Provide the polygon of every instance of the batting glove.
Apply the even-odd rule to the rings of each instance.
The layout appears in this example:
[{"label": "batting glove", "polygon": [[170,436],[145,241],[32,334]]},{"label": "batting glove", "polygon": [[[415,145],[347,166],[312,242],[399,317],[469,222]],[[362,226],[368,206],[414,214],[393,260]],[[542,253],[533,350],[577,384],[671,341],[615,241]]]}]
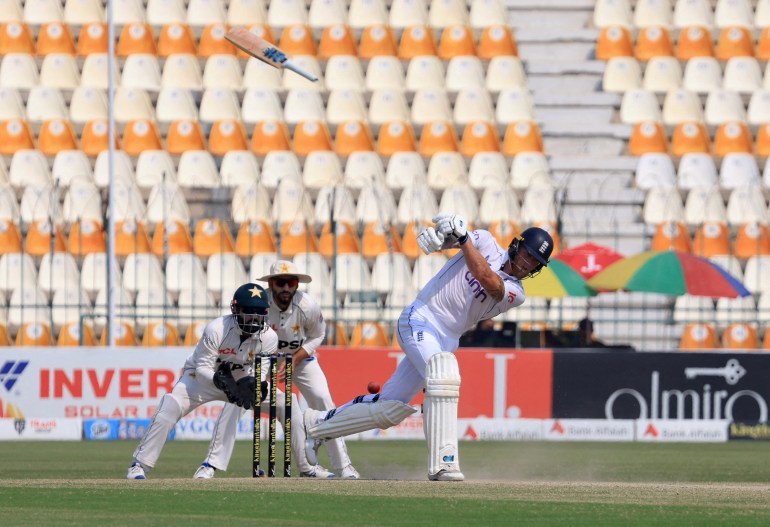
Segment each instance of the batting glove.
[{"label": "batting glove", "polygon": [[418,245],[426,255],[441,250],[444,240],[444,235],[436,231],[433,227],[429,227],[421,232],[417,237],[417,243]]},{"label": "batting glove", "polygon": [[462,246],[467,240],[467,221],[464,217],[457,215],[440,214],[432,219],[436,226],[436,230],[445,236],[454,236]]}]

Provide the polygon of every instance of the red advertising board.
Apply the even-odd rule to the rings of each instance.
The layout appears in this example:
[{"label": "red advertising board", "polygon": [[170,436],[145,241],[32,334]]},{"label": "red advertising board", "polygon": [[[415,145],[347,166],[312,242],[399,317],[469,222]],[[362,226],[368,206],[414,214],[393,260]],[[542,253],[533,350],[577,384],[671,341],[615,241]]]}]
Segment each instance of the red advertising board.
[{"label": "red advertising board", "polygon": [[[551,418],[552,396],[552,373],[553,355],[550,350],[530,350],[524,351],[496,348],[459,349],[456,354],[462,378],[459,417],[468,418],[481,416],[498,417]],[[399,349],[374,348],[370,349],[357,349],[337,347],[323,347],[318,350],[319,361],[327,377],[335,404],[340,405],[359,395],[367,393],[367,385],[371,380],[383,384],[388,379],[404,355]],[[411,404],[420,404],[423,396],[419,394]]]}]

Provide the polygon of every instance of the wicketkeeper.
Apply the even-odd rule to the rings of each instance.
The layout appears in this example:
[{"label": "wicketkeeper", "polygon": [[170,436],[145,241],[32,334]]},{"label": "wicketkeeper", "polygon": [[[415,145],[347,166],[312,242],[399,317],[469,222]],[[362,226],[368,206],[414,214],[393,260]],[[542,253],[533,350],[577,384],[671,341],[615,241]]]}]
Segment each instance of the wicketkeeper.
[{"label": "wicketkeeper", "polygon": [[[553,240],[547,232],[539,228],[529,228],[513,239],[507,250],[503,249],[489,232],[482,230],[467,232],[467,221],[459,215],[440,214],[433,219],[435,227],[429,227],[418,235],[418,244],[426,254],[453,247],[460,247],[461,251],[447,262],[419,293],[415,301],[404,309],[399,319],[397,335],[400,346],[406,355],[378,395],[361,395],[335,410],[321,412],[308,409],[304,415],[305,432],[310,439],[323,440],[357,433],[374,428],[387,428],[397,424],[417,410],[407,404],[424,388],[424,428],[428,449],[428,480],[457,481],[464,479],[459,462],[457,435],[457,409],[461,379],[455,354],[461,335],[482,320],[494,317],[523,303],[525,298],[521,280],[536,274],[547,264],[553,249]],[[309,448],[307,454],[312,459],[314,452]]]},{"label": "wicketkeeper", "polygon": [[[278,340],[277,335],[266,323],[269,304],[267,292],[258,284],[248,283],[237,288],[231,302],[231,314],[216,318],[208,324],[192,355],[185,362],[181,377],[170,392],[162,397],[151,423],[133,455],[132,463],[127,474],[127,479],[145,479],[147,472],[155,466],[168,436],[180,419],[201,405],[213,401],[230,402],[244,409],[252,409],[255,399],[254,361],[257,354],[271,354],[277,352]],[[303,427],[296,427],[292,436],[292,450],[300,471],[309,471],[314,468],[308,463],[305,453],[305,437]],[[277,397],[278,418],[283,420],[283,392]],[[296,405],[292,405],[292,420],[301,419],[302,415]],[[263,409],[267,410],[266,386],[262,383]],[[267,368],[263,366],[262,371],[265,376]]]}]

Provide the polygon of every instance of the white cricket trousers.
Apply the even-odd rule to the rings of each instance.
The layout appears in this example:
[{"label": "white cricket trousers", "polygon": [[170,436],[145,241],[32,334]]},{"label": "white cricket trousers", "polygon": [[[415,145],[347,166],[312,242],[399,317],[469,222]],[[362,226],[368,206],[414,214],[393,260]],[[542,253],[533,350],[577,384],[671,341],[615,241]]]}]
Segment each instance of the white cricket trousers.
[{"label": "white cricket trousers", "polygon": [[[145,467],[154,467],[169,435],[179,420],[203,404],[214,401],[227,401],[224,393],[213,385],[209,386],[199,382],[193,377],[192,372],[184,372],[171,391],[163,396],[148,428],[133,455],[134,460],[138,461]],[[300,471],[307,471],[313,469],[307,461],[305,453],[305,438],[303,426],[293,428],[292,439],[292,451]],[[278,419],[284,420],[284,393],[279,390],[277,402],[278,408]],[[302,414],[297,405],[292,405],[292,421],[302,424]],[[262,404],[263,411],[269,411],[269,396]],[[239,418],[243,409],[227,403],[226,407],[234,407]]]},{"label": "white cricket trousers", "polygon": [[[316,358],[301,361],[293,371],[293,383],[302,395],[309,408],[317,410],[328,410],[334,408],[326,377]],[[219,470],[227,470],[234,446],[238,423],[243,411],[240,407],[230,404],[226,404],[218,420],[204,461]],[[344,439],[338,438],[324,443],[332,465],[333,470],[339,472],[351,463]],[[292,428],[293,438],[297,429],[303,428],[300,421],[296,420],[294,416],[297,405],[293,404],[292,410],[293,422],[301,424]],[[301,472],[307,472],[311,469],[299,467]]]}]

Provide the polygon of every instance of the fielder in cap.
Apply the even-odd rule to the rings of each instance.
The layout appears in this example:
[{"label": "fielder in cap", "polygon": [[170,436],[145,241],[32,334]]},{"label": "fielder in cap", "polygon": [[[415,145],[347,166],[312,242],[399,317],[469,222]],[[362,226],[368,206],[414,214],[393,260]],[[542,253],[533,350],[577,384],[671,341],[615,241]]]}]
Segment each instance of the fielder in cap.
[{"label": "fielder in cap", "polygon": [[[207,325],[194,351],[184,364],[181,377],[175,384],[171,392],[164,395],[159,402],[156,412],[140,443],[134,452],[132,463],[128,470],[127,479],[146,479],[147,472],[155,466],[167,438],[179,420],[199,406],[212,401],[230,402],[246,410],[253,407],[255,391],[254,364],[256,353],[275,353],[278,347],[278,336],[267,324],[269,301],[267,291],[257,284],[247,283],[237,288],[231,302],[231,314],[218,317]],[[315,468],[308,463],[305,453],[305,439],[302,427],[298,427],[292,437],[292,449],[300,471],[310,472]],[[263,410],[270,406],[265,383],[262,383]],[[279,419],[283,420],[283,392],[279,391],[278,404]],[[301,419],[301,413],[296,406],[292,406],[292,420]],[[268,367],[262,367],[264,381]]]},{"label": "fielder in cap", "polygon": [[[269,273],[257,280],[268,283],[270,304],[267,319],[268,325],[278,334],[278,350],[292,352],[293,381],[310,408],[324,410],[334,408],[326,377],[315,355],[317,347],[324,341],[325,327],[320,307],[309,294],[298,290],[299,284],[311,283],[312,279],[309,275],[300,272],[294,262],[279,260],[272,265]],[[243,410],[229,403],[224,408],[215,428],[206,457],[195,477],[214,477],[214,468],[226,470],[232,453],[239,419]],[[340,438],[328,442],[326,446],[334,472],[328,471],[311,458],[312,470],[299,471],[302,477],[359,479],[359,475],[349,459],[344,439]],[[286,370],[283,362],[278,377]]]},{"label": "fielder in cap", "polygon": [[440,214],[433,219],[434,227],[429,227],[418,235],[418,244],[426,254],[458,246],[462,250],[448,261],[420,292],[415,301],[404,309],[398,321],[397,336],[399,344],[406,355],[379,394],[359,396],[337,409],[326,411],[305,410],[304,423],[307,437],[316,440],[309,442],[307,455],[310,459],[322,441],[375,428],[387,428],[397,424],[417,410],[407,404],[424,388],[424,430],[428,446],[428,480],[459,481],[465,479],[460,469],[457,439],[457,409],[461,379],[457,362],[454,355],[461,335],[482,320],[492,318],[523,303],[525,298],[521,280],[536,274],[547,264],[553,249],[553,240],[547,232],[538,228],[528,228],[514,239],[506,250],[499,245],[488,231],[480,230],[468,232],[466,219],[458,215]]}]

